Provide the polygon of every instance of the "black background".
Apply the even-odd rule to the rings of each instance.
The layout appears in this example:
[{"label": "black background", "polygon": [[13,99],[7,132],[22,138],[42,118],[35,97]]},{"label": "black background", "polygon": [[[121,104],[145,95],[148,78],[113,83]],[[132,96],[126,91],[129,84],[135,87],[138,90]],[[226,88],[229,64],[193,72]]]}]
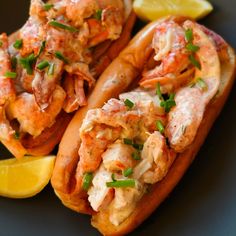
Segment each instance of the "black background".
[{"label": "black background", "polygon": [[[223,236],[232,236],[236,235],[236,144],[236,88],[235,86],[223,111],[211,131],[204,145],[200,151],[196,159],[180,183],[163,204],[154,212],[150,218],[146,221],[135,231],[130,235],[190,236],[202,236],[206,235]],[[90,226],[89,217],[78,214],[64,207],[56,197],[49,185],[47,188],[35,197],[23,200],[13,200],[0,197],[0,236],[57,235],[57,236],[66,235],[71,236],[86,235],[90,236],[99,235],[97,231]],[[236,1],[232,0],[213,0],[214,12],[202,21],[205,25],[214,30],[224,37],[235,49],[236,47]],[[14,32],[24,23],[27,18],[29,1],[23,0],[0,0],[0,32],[4,31],[8,33]],[[5,151],[1,146],[0,151],[2,157],[8,156]]]}]

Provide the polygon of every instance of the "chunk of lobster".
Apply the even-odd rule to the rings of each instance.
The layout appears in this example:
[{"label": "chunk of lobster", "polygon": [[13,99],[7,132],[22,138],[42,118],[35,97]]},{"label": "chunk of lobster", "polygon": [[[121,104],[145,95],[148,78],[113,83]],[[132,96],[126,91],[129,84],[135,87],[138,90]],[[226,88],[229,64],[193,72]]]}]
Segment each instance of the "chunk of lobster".
[{"label": "chunk of lobster", "polygon": [[56,117],[60,112],[62,108],[65,97],[65,92],[60,86],[56,86],[56,88],[53,93],[52,97],[52,101],[45,111],[40,109],[40,107],[38,106],[33,94],[30,94],[25,92],[19,95],[15,101],[9,105],[8,110],[8,116],[12,119],[17,119],[20,125],[20,131],[28,133],[32,135],[32,136],[36,136],[40,135],[43,130],[48,127],[52,126],[54,122]]}]

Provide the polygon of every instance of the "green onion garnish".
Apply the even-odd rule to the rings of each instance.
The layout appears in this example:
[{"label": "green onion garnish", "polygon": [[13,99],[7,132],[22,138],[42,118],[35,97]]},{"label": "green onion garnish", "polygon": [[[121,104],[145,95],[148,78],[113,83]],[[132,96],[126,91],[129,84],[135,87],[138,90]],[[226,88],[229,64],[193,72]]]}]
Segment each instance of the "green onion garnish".
[{"label": "green onion garnish", "polygon": [[19,61],[23,68],[27,70],[27,74],[32,75],[33,73],[33,66],[36,61],[37,57],[34,56],[34,54],[30,54],[28,57],[24,58],[20,58]]},{"label": "green onion garnish", "polygon": [[133,172],[133,169],[132,168],[128,168],[124,170],[123,175],[126,177],[130,176]]},{"label": "green onion garnish", "polygon": [[140,152],[137,151],[132,153],[132,158],[135,160],[141,160]]},{"label": "green onion garnish", "polygon": [[159,120],[156,122],[156,126],[159,132],[162,134],[164,133],[164,126],[161,120]]},{"label": "green onion garnish", "polygon": [[192,64],[200,70],[201,70],[201,65],[194,56],[195,55],[190,54],[192,55],[189,55],[189,59]]},{"label": "green onion garnish", "polygon": [[83,177],[83,182],[82,187],[84,190],[88,190],[90,186],[92,181],[93,175],[92,173],[85,173]]},{"label": "green onion garnish", "polygon": [[15,70],[17,66],[17,58],[13,56],[11,59],[11,66],[13,70]]},{"label": "green onion garnish", "polygon": [[49,66],[49,62],[45,60],[41,62],[37,65],[37,69],[42,70],[48,67]]},{"label": "green onion garnish", "polygon": [[44,10],[46,11],[48,11],[55,5],[51,4],[44,4]]},{"label": "green onion garnish", "polygon": [[165,112],[169,112],[172,107],[176,105],[175,100],[174,102],[174,98],[175,94],[170,94],[169,98],[166,101],[163,97],[160,89],[160,83],[157,83],[157,88],[156,93],[160,100],[161,100],[160,105],[160,106],[164,108]]},{"label": "green onion garnish", "polygon": [[70,63],[69,62],[68,59],[64,57],[62,53],[58,51],[57,52],[56,50],[55,55],[58,59],[62,61],[66,64]]},{"label": "green onion garnish", "polygon": [[37,57],[39,57],[44,50],[46,46],[46,41],[43,41],[41,44],[41,46],[38,54]]},{"label": "green onion garnish", "polygon": [[53,75],[54,73],[55,63],[50,63],[48,71],[48,75]]},{"label": "green onion garnish", "polygon": [[193,34],[192,29],[187,29],[185,32],[185,37],[187,42],[192,42],[193,38]]},{"label": "green onion garnish", "polygon": [[0,42],[0,47],[4,46],[3,45],[3,42],[1,40]]},{"label": "green onion garnish", "polygon": [[102,9],[99,9],[99,11],[98,9],[94,15],[94,18],[98,20],[101,20],[102,16]]},{"label": "green onion garnish", "polygon": [[138,144],[133,142],[133,140],[125,138],[123,140],[124,144],[131,145],[136,149],[140,151],[143,149],[143,144]]},{"label": "green onion garnish", "polygon": [[193,43],[189,43],[186,45],[186,49],[191,52],[195,52],[194,53],[198,51],[200,49],[199,46],[195,45],[191,44]]},{"label": "green onion garnish", "polygon": [[169,95],[169,99],[172,100],[174,99],[175,95],[176,94],[172,93]]},{"label": "green onion garnish", "polygon": [[174,107],[176,104],[174,100],[174,98],[175,94],[170,94],[168,99],[164,101],[161,101],[160,106],[164,108],[165,112],[166,112],[168,113],[172,107]]},{"label": "green onion garnish", "polygon": [[206,83],[203,79],[199,77],[199,78],[196,79],[196,84],[203,90],[207,90],[208,88],[207,84]]},{"label": "green onion garnish", "polygon": [[201,70],[201,65],[197,59],[195,58],[194,53],[198,51],[199,50],[199,46],[195,45],[192,44],[193,38],[193,33],[191,29],[187,29],[185,32],[185,36],[186,40],[188,43],[186,46],[186,49],[189,51],[193,53],[194,54],[190,54],[189,57],[190,62],[197,68],[200,70]]},{"label": "green onion garnish", "polygon": [[74,33],[74,32],[78,32],[78,29],[75,28],[71,26],[63,24],[57,21],[53,20],[50,22],[49,21],[49,25],[53,26],[54,27],[60,28],[66,30],[67,30]]},{"label": "green onion garnish", "polygon": [[17,74],[16,72],[11,72],[9,71],[4,74],[4,76],[8,78],[12,78],[12,79],[16,78]]},{"label": "green onion garnish", "polygon": [[125,180],[118,180],[114,182],[107,182],[106,185],[108,187],[119,187],[117,188],[122,187],[135,187],[135,180],[133,179],[129,179]]},{"label": "green onion garnish", "polygon": [[124,101],[125,106],[126,106],[131,109],[132,107],[133,109],[134,104],[131,100],[127,99]]},{"label": "green onion garnish", "polygon": [[133,140],[125,138],[123,140],[124,144],[131,145],[136,149],[138,150],[142,150],[143,148],[143,144],[138,144],[133,142]]},{"label": "green onion garnish", "polygon": [[20,137],[20,133],[16,131],[15,130],[14,137],[14,138],[18,140]]},{"label": "green onion garnish", "polygon": [[143,144],[132,143],[134,144],[132,146],[136,149],[140,151],[143,149]]},{"label": "green onion garnish", "polygon": [[14,48],[19,49],[21,49],[23,45],[23,41],[21,38],[20,40],[16,40],[14,44],[13,43]]},{"label": "green onion garnish", "polygon": [[115,178],[115,174],[113,172],[111,176],[111,177],[113,181],[113,182],[117,181]]},{"label": "green onion garnish", "polygon": [[160,84],[158,81],[157,86],[156,93],[160,100],[164,100],[160,89]]},{"label": "green onion garnish", "polygon": [[124,144],[131,145],[133,145],[133,141],[130,139],[124,138],[123,140]]}]

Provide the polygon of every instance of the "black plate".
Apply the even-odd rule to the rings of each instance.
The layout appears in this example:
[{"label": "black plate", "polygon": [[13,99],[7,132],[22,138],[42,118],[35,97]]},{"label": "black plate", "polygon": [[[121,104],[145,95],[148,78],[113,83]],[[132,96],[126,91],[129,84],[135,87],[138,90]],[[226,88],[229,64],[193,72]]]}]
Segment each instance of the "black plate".
[{"label": "black plate", "polygon": [[[200,151],[196,159],[180,183],[171,194],[167,200],[136,230],[130,235],[145,235],[192,236],[197,235],[232,236],[236,235],[236,186],[235,182],[236,178],[236,102],[236,88],[235,86],[223,111],[211,131],[204,145]],[[6,236],[49,235],[66,235],[70,236],[87,235],[100,235],[97,231],[90,226],[89,217],[78,214],[64,207],[56,197],[49,185],[47,188],[35,197],[23,200],[13,200],[5,198],[0,198],[0,235]],[[232,0],[212,0],[215,9],[214,12],[202,21],[205,25],[214,30],[224,37],[236,49],[236,1]],[[11,33],[21,26],[27,17],[29,1],[25,0],[9,0],[5,1],[1,0],[0,7],[0,31],[5,31]],[[1,150],[1,156],[7,155],[4,150]]]}]

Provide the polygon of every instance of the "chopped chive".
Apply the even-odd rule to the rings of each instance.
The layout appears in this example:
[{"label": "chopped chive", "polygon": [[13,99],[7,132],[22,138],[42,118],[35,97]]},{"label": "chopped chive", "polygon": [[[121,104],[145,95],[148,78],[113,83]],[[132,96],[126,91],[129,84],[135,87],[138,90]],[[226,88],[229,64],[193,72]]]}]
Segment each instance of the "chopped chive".
[{"label": "chopped chive", "polygon": [[55,55],[58,59],[62,61],[66,64],[70,63],[69,62],[68,59],[64,57],[62,53],[58,51],[57,52],[56,50]]},{"label": "chopped chive", "polygon": [[27,73],[27,74],[32,75],[33,73],[33,66],[36,61],[37,57],[35,57],[33,53],[28,56],[29,57],[24,58],[20,58],[19,61],[23,68],[26,69]]},{"label": "chopped chive", "polygon": [[57,21],[53,20],[50,22],[49,21],[49,25],[51,25],[51,26],[66,30],[67,30],[73,33],[75,32],[79,32],[77,31],[79,30],[71,26],[63,24]]},{"label": "chopped chive", "polygon": [[187,42],[192,42],[193,38],[193,34],[192,29],[187,29],[185,32],[185,37]]},{"label": "chopped chive", "polygon": [[164,98],[161,92],[160,87],[160,83],[157,83],[157,86],[156,93],[160,100],[161,100],[160,105],[160,106],[164,108],[165,112],[169,112],[172,107],[176,105],[175,101],[174,100],[175,94],[171,93],[173,94],[170,94],[168,99],[166,101]]},{"label": "chopped chive", "polygon": [[135,187],[135,180],[133,179],[128,179],[124,180],[118,180],[114,182],[107,182],[106,185],[108,187],[119,187],[117,188],[122,187]]},{"label": "chopped chive", "polygon": [[156,93],[160,100],[164,100],[160,89],[160,84],[158,81],[157,86]]},{"label": "chopped chive", "polygon": [[94,18],[98,20],[101,20],[102,16],[102,9],[100,9],[96,11],[94,15]]},{"label": "chopped chive", "polygon": [[55,63],[50,63],[48,71],[48,75],[53,75],[54,73]]},{"label": "chopped chive", "polygon": [[0,47],[4,46],[3,45],[3,42],[1,40],[0,42]]},{"label": "chopped chive", "polygon": [[16,40],[14,44],[13,43],[14,48],[19,49],[21,49],[23,45],[23,41],[21,38],[20,40]]},{"label": "chopped chive", "polygon": [[140,151],[143,149],[143,144],[139,144],[133,143],[133,145],[132,146],[136,149]]},{"label": "chopped chive", "polygon": [[83,182],[82,187],[84,190],[88,190],[90,186],[92,181],[93,175],[92,173],[85,173],[83,177]]},{"label": "chopped chive", "polygon": [[200,47],[191,43],[189,43],[186,45],[186,49],[191,52],[197,52],[200,48]]},{"label": "chopped chive", "polygon": [[175,94],[170,94],[169,98],[166,101],[163,97],[160,89],[160,83],[157,83],[157,88],[156,93],[160,100],[161,100],[160,105],[160,106],[164,108],[165,112],[169,112],[171,108],[172,107],[176,105],[175,100],[174,102],[174,98]]},{"label": "chopped chive", "polygon": [[19,140],[20,136],[20,133],[16,131],[15,130],[14,137],[15,139]]},{"label": "chopped chive", "polygon": [[134,104],[131,100],[127,99],[124,101],[125,106],[126,106],[131,109],[132,107],[133,109]]},{"label": "chopped chive", "polygon": [[156,122],[156,126],[159,132],[162,134],[164,133],[164,126],[161,120],[159,120]]},{"label": "chopped chive", "polygon": [[16,78],[17,74],[16,72],[11,72],[9,71],[4,74],[4,76],[8,78],[12,78],[12,79]]},{"label": "chopped chive", "polygon": [[197,68],[200,70],[201,70],[201,65],[194,56],[195,55],[190,54],[192,55],[189,55],[189,59],[192,64]]},{"label": "chopped chive", "polygon": [[196,84],[203,90],[207,90],[208,88],[207,84],[206,83],[203,79],[199,77],[199,78],[196,79]]},{"label": "chopped chive", "polygon": [[111,176],[111,177],[113,181],[113,182],[117,181],[115,178],[115,174],[113,172]]},{"label": "chopped chive", "polygon": [[133,141],[130,139],[124,138],[123,140],[124,144],[131,145],[133,145]]},{"label": "chopped chive", "polygon": [[39,57],[44,50],[46,46],[46,41],[43,41],[41,44],[41,46],[38,54],[37,57]]},{"label": "chopped chive", "polygon": [[161,108],[162,106],[167,114],[173,106],[174,107],[176,105],[175,101],[171,100],[169,100],[161,102],[160,106],[161,104]]},{"label": "chopped chive", "polygon": [[173,100],[175,96],[174,92],[173,94],[172,92],[169,96],[169,100]]},{"label": "chopped chive", "polygon": [[32,69],[27,58],[20,58],[19,61],[23,68],[27,70],[27,74],[32,74]]},{"label": "chopped chive", "polygon": [[125,138],[123,140],[124,144],[131,145],[136,149],[138,150],[142,150],[143,148],[143,144],[138,144],[133,142],[133,140]]},{"label": "chopped chive", "polygon": [[132,153],[132,158],[135,160],[141,160],[140,152],[137,151]]},{"label": "chopped chive", "polygon": [[37,69],[42,70],[48,67],[49,66],[49,62],[45,60],[41,62],[37,65]]},{"label": "chopped chive", "polygon": [[51,4],[44,4],[44,10],[46,11],[48,11],[55,5]]},{"label": "chopped chive", "polygon": [[164,108],[165,112],[166,112],[168,113],[172,107],[174,107],[176,104],[174,99],[175,95],[176,94],[171,93],[173,94],[170,94],[168,99],[164,101],[161,101],[160,106]]},{"label": "chopped chive", "polygon": [[126,177],[130,176],[133,172],[133,169],[132,168],[128,168],[124,170],[123,175]]},{"label": "chopped chive", "polygon": [[11,59],[11,66],[13,70],[15,70],[17,66],[17,58],[13,56]]}]

